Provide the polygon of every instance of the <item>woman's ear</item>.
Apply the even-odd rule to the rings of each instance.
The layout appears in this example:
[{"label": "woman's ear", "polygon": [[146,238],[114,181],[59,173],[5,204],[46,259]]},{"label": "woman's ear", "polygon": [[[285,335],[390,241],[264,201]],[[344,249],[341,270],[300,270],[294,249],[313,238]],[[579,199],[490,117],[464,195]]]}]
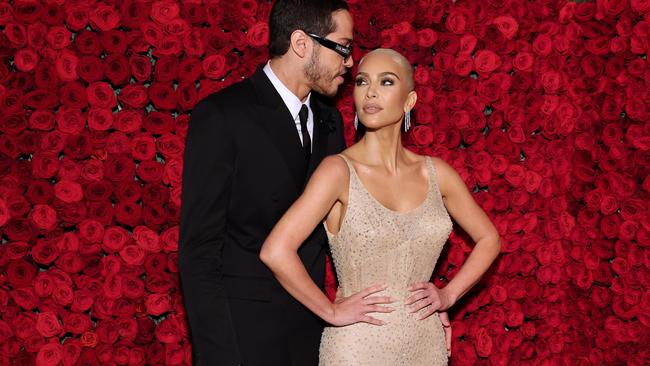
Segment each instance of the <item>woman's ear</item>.
[{"label": "woman's ear", "polygon": [[404,111],[407,112],[413,109],[417,101],[417,93],[413,90],[412,92],[411,90],[407,96],[406,101],[404,107]]},{"label": "woman's ear", "polygon": [[311,44],[307,39],[308,37],[304,31],[300,30],[295,30],[290,37],[290,50],[299,57],[302,58],[306,57],[309,53],[309,48]]}]

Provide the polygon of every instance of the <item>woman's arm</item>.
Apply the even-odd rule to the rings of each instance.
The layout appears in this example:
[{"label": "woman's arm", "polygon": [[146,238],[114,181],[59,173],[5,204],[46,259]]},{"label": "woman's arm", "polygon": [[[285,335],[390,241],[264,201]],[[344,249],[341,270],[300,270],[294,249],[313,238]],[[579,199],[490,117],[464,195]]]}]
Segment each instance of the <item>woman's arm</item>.
[{"label": "woman's arm", "polygon": [[450,165],[440,159],[432,159],[436,168],[440,190],[447,210],[450,215],[470,236],[476,244],[466,261],[450,282],[442,289],[438,289],[431,283],[420,283],[412,285],[411,290],[417,292],[406,299],[408,304],[413,304],[412,310],[417,311],[426,306],[431,305],[425,317],[436,311],[446,310],[455,303],[474,285],[479,281],[481,277],[487,270],[500,252],[501,245],[500,238],[496,229],[489,218],[473,198],[462,179]]},{"label": "woman's arm", "polygon": [[333,304],[313,281],[307,272],[297,253],[298,248],[329,212],[332,207],[347,191],[349,176],[348,166],[340,157],[332,156],[324,159],[312,176],[304,192],[279,221],[265,241],[260,252],[260,258],[271,270],[282,286],[295,298],[318,316],[333,325],[341,326],[359,322],[364,322],[379,325],[384,323],[365,314],[372,312],[389,312],[393,309],[378,305],[392,302],[389,297],[371,295],[384,289],[383,285],[376,285],[368,288],[337,303]]}]

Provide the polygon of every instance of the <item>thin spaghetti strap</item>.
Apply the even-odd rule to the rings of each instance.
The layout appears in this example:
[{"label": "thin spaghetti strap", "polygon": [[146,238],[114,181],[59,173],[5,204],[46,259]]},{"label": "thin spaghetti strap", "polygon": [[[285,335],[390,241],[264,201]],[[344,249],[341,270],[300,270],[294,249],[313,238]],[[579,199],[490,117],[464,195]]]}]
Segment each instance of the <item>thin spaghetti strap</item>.
[{"label": "thin spaghetti strap", "polygon": [[348,167],[350,178],[355,173],[354,168],[352,165],[351,161],[344,155],[341,153],[340,153],[336,155],[339,156],[344,160]]}]

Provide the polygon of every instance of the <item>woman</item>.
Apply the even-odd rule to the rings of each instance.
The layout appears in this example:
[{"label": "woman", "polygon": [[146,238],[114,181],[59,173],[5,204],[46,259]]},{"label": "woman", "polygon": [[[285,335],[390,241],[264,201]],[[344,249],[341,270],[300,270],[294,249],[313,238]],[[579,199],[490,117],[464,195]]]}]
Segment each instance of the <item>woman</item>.
[{"label": "woman", "polygon": [[[327,327],[320,342],[320,365],[446,365],[447,359],[443,327],[439,319],[431,315],[449,308],[477,282],[499,253],[500,241],[496,228],[474,200],[456,171],[441,159],[416,155],[401,146],[401,128],[405,118],[416,103],[411,66],[403,56],[393,50],[379,49],[369,53],[361,60],[355,80],[354,99],[359,121],[365,125],[366,133],[362,139],[339,155],[327,157],[314,173],[302,195],[280,220],[263,245],[260,257],[290,294],[333,327]],[[335,303],[331,303],[310,278],[297,254],[299,246],[324,218],[340,285]],[[435,264],[452,228],[450,216],[477,242],[466,262],[446,287],[438,289],[429,281]]]}]

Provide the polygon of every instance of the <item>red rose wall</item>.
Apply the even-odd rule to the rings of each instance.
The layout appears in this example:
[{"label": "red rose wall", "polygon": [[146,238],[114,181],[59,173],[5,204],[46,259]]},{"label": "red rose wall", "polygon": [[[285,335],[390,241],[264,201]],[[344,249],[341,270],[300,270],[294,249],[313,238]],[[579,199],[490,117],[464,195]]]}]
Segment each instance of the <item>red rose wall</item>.
[{"label": "red rose wall", "polygon": [[[647,55],[650,50],[650,3],[643,0],[607,0],[572,2],[547,0],[415,1],[349,1],[355,21],[355,59],[378,46],[399,49],[416,68],[415,77],[419,99],[414,116],[416,126],[404,136],[407,147],[424,154],[440,156],[455,167],[496,225],[503,239],[503,253],[485,278],[453,310],[453,365],[641,365],[650,363],[650,207],[650,123],[650,71]],[[17,1],[0,4],[0,235],[0,365],[76,365],[191,364],[191,350],[178,278],[177,245],[183,148],[190,110],[201,98],[250,75],[266,59],[267,21],[271,4],[265,1],[158,2],[126,1]],[[471,249],[471,240],[457,227],[435,272],[438,286],[451,279]],[[345,120],[348,143],[354,139],[351,86],[348,82],[337,102]]]}]

